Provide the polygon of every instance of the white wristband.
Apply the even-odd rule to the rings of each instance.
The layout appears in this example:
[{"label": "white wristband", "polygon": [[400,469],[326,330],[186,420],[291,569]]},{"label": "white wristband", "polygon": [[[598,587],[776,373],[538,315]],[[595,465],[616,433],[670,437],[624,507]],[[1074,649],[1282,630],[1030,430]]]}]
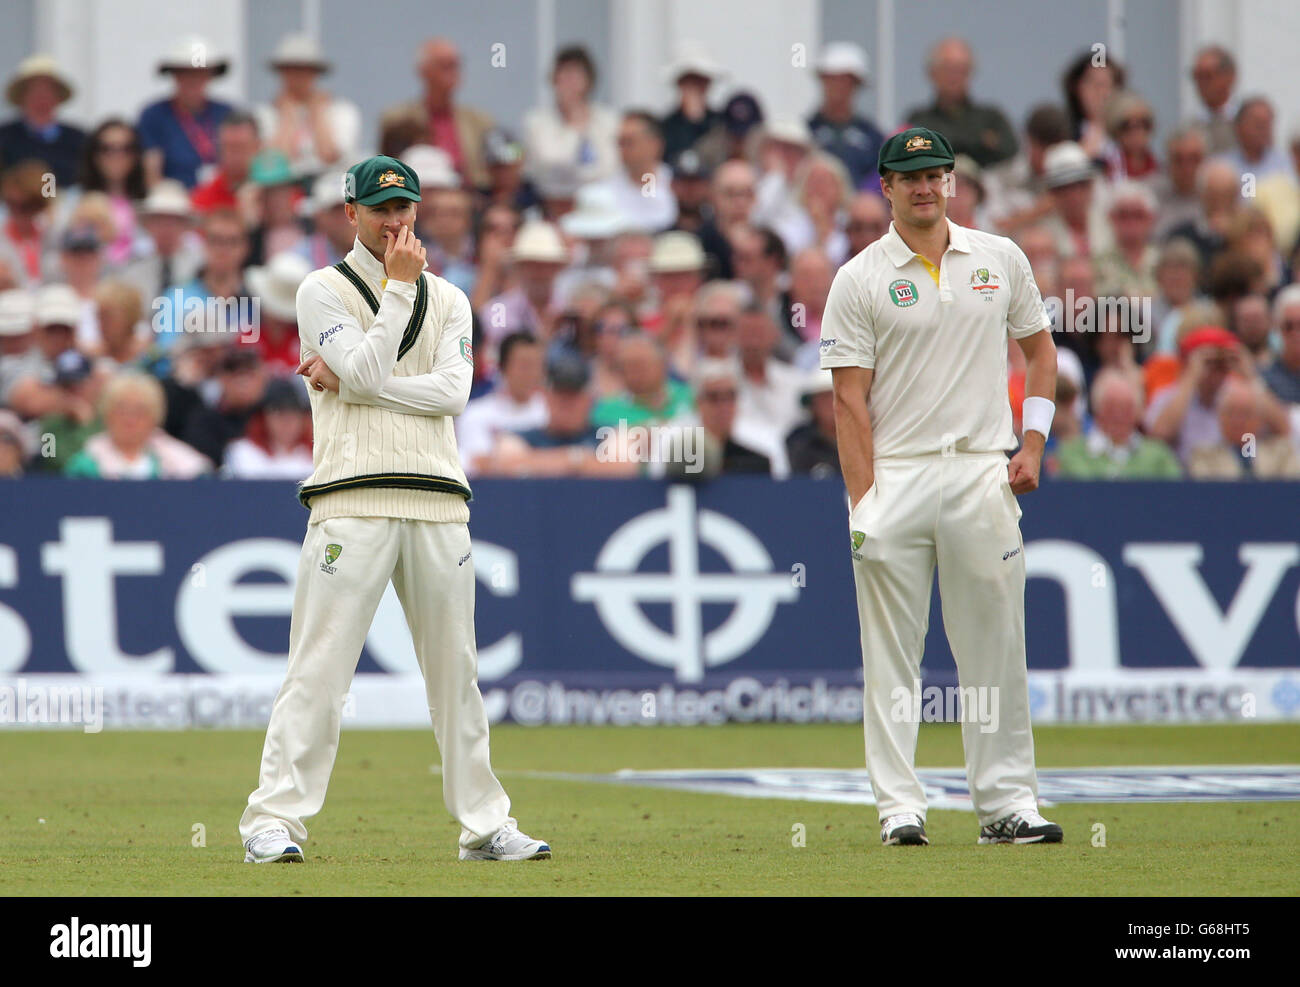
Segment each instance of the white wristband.
[{"label": "white wristband", "polygon": [[1024,399],[1022,409],[1022,433],[1032,430],[1040,432],[1046,439],[1050,434],[1050,430],[1056,408],[1053,402],[1045,398],[1037,396],[1029,396]]}]

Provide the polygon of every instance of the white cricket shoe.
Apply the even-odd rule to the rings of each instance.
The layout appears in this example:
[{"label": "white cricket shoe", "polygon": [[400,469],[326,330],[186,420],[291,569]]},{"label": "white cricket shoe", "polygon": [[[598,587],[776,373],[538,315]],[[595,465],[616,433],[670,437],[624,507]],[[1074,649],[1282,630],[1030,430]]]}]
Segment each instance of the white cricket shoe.
[{"label": "white cricket shoe", "polygon": [[922,845],[930,845],[925,832],[924,822],[918,814],[907,812],[889,816],[881,821],[881,840],[884,845],[903,845],[907,846]]},{"label": "white cricket shoe", "polygon": [[991,824],[982,826],[978,841],[979,845],[1006,844],[1061,843],[1063,839],[1063,829],[1057,824],[1049,821],[1040,815],[1036,809],[1028,809],[1015,812]]},{"label": "white cricket shoe", "polygon": [[304,862],[304,854],[300,847],[294,842],[286,828],[276,827],[256,834],[245,843],[246,851],[245,863]]},{"label": "white cricket shoe", "polygon": [[487,842],[476,848],[471,849],[462,847],[459,852],[459,860],[497,860],[512,861],[542,859],[551,859],[551,849],[547,843],[532,838],[519,832],[515,823],[509,822],[500,828]]}]

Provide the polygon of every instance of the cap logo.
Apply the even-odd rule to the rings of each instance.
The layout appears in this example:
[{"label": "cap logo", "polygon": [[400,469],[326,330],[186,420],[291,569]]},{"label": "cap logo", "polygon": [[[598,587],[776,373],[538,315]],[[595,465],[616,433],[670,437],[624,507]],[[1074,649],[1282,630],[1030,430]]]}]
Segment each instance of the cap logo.
[{"label": "cap logo", "polygon": [[390,168],[378,177],[378,184],[381,189],[391,187],[405,187],[405,178]]},{"label": "cap logo", "polygon": [[904,147],[904,152],[909,153],[931,150],[932,146],[931,140],[921,135],[915,135],[907,140]]}]

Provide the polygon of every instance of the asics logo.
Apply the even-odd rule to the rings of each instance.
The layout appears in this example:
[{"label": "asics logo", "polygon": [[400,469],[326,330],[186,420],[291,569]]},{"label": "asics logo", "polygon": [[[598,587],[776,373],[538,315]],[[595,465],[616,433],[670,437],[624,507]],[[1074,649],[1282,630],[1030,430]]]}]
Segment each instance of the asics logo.
[{"label": "asics logo", "polygon": [[1007,552],[1002,556],[1002,560],[1006,561],[1014,557],[1020,553],[1021,549],[1018,547],[1015,549]]}]

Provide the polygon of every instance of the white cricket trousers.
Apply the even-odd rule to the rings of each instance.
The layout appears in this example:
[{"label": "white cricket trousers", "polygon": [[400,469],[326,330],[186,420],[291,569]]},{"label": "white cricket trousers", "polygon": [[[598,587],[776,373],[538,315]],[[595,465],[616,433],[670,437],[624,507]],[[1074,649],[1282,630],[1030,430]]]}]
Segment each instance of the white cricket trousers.
[{"label": "white cricket trousers", "polygon": [[1037,787],[1027,688],[1024,610],[1025,564],[1019,521],[1021,511],[1007,479],[1007,458],[1002,454],[958,454],[876,459],[873,486],[850,513],[850,530],[864,534],[853,560],[864,666],[864,726],[866,762],[881,819],[903,811],[926,815],[927,799],[914,767],[919,724],[915,698],[928,624],[932,582],[937,564],[943,621],[964,695],[970,686],[990,690],[984,698],[997,715],[976,723],[977,708],[963,709],[962,735],[972,804],[983,826],[1018,810],[1037,808]]},{"label": "white cricket trousers", "polygon": [[[490,765],[488,723],[478,683],[474,620],[475,579],[467,524],[345,516],[309,525],[301,553],[290,631],[290,647],[286,675],[272,709],[261,762],[259,787],[250,797],[239,826],[243,840],[282,824],[297,842],[308,838],[304,820],[321,810],[337,753],[343,704],[377,608],[390,578],[403,608],[426,687],[428,706],[441,758],[445,807],[462,827],[460,846],[477,847],[510,819],[510,802]],[[327,562],[327,546],[339,546],[338,556]]]}]

